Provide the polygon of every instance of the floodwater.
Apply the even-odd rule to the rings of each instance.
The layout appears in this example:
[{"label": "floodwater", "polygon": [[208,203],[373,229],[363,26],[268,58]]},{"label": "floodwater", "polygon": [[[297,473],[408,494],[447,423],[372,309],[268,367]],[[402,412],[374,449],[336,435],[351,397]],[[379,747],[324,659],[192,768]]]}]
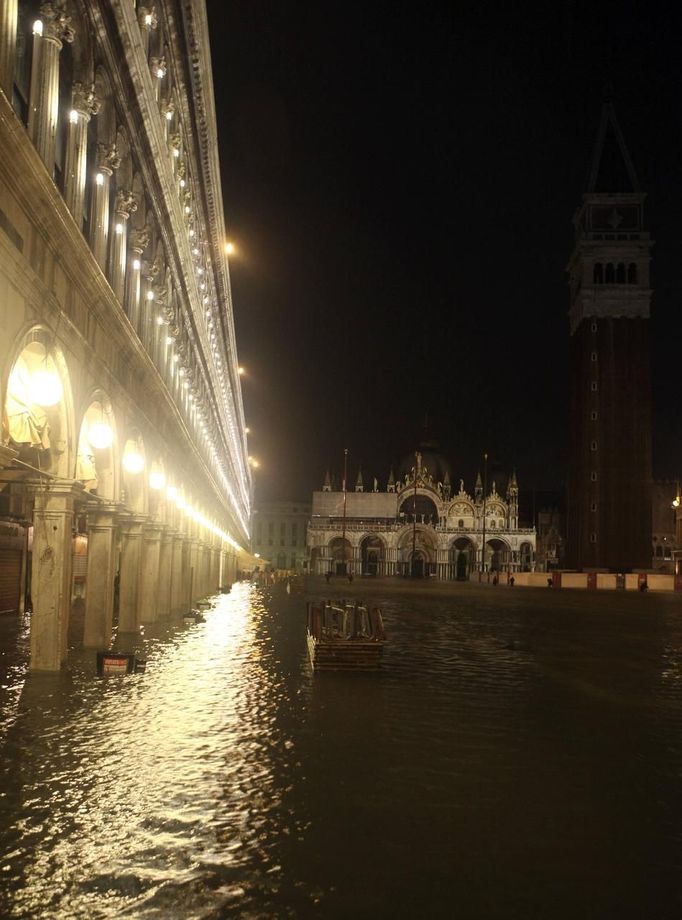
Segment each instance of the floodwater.
[{"label": "floodwater", "polygon": [[94,675],[94,654],[74,651],[60,675],[26,677],[26,624],[14,619],[0,620],[0,771],[0,916],[4,918],[296,918],[546,918],[550,920],[678,920],[682,915],[682,598],[473,586],[357,584],[342,591],[316,582],[312,589],[336,596],[354,593],[382,606],[389,641],[381,674],[311,674],[306,658],[304,596],[240,583],[197,626],[159,624],[139,641],[148,664],[145,674],[102,679]]}]

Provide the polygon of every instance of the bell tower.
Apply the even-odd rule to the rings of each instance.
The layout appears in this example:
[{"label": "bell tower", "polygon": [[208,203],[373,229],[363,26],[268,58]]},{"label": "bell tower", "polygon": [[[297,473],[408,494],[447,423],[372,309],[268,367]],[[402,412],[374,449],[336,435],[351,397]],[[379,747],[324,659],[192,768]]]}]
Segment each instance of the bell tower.
[{"label": "bell tower", "polygon": [[570,290],[570,363],[571,385],[567,534],[569,564],[575,568],[621,571],[651,566],[651,502],[650,287],[650,249],[653,244],[643,222],[645,195],[641,189],[610,98],[604,103],[587,188],[574,219],[575,245],[568,267]]}]

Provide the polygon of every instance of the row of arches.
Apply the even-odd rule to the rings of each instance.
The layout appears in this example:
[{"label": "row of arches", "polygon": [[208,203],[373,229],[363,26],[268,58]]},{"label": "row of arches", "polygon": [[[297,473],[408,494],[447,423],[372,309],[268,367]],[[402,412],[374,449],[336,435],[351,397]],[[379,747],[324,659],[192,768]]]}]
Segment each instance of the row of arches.
[{"label": "row of arches", "polygon": [[403,534],[395,548],[389,546],[384,538],[376,534],[365,535],[355,547],[347,538],[333,537],[325,547],[317,546],[312,549],[310,562],[311,572],[318,574],[353,574],[373,576],[390,575],[402,575],[435,576],[449,580],[468,579],[473,572],[480,570],[482,561],[484,571],[530,571],[535,563],[532,543],[523,541],[517,551],[505,541],[497,538],[486,539],[483,562],[479,545],[470,538],[461,537],[451,540],[446,554],[440,552],[435,541],[430,539],[428,533],[420,531],[418,540],[408,533]]},{"label": "row of arches", "polygon": [[638,277],[637,264],[633,262],[627,264],[622,262],[618,263],[606,263],[596,262],[593,268],[593,283],[598,284],[638,284]]},{"label": "row of arches", "polygon": [[75,404],[68,363],[50,331],[37,325],[21,337],[5,377],[2,429],[2,443],[15,451],[20,466],[49,476],[79,482],[87,493],[110,502],[123,502],[128,510],[143,513],[153,512],[177,524],[179,511],[192,510],[203,517],[203,508],[210,505],[183,482],[182,471],[171,469],[164,447],[149,433],[143,434],[143,425],[121,409],[116,409],[109,395],[100,387],[89,390],[80,405]]}]

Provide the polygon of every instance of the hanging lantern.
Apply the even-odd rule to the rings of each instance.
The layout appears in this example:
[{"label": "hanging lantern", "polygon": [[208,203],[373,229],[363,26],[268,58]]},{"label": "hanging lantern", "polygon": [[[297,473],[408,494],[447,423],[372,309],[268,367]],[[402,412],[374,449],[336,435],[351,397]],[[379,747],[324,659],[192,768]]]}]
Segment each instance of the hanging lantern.
[{"label": "hanging lantern", "polygon": [[45,369],[40,369],[32,373],[29,382],[29,394],[32,402],[44,407],[52,406],[60,402],[63,396],[63,392],[61,382],[57,373],[53,371]]},{"label": "hanging lantern", "polygon": [[111,427],[108,423],[103,421],[96,422],[90,426],[88,433],[88,440],[93,448],[100,450],[106,449],[110,447],[113,441],[113,431]]}]

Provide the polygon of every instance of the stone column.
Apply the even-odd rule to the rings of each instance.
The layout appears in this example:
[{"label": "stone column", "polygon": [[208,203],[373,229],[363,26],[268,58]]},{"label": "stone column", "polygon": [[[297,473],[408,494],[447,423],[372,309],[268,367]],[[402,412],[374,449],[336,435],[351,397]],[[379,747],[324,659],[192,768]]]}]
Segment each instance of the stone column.
[{"label": "stone column", "polygon": [[156,522],[151,522],[144,526],[143,534],[139,592],[139,617],[141,622],[154,622],[157,618],[159,584],[160,552],[162,525]]},{"label": "stone column", "polygon": [[85,184],[87,180],[87,156],[88,124],[92,116],[98,113],[101,104],[94,92],[94,84],[88,89],[78,82],[73,85],[72,100],[72,112],[70,112],[65,167],[64,199],[79,229],[83,227],[83,210],[85,190]]},{"label": "stone column", "polygon": [[41,4],[40,11],[40,20],[42,24],[42,34],[34,31],[34,37],[28,122],[28,135],[52,177],[54,172],[55,146],[56,133],[59,116],[59,56],[64,41],[72,43],[76,34],[70,24],[71,20],[66,14],[66,5],[64,0],[49,0]]},{"label": "stone column", "polygon": [[84,646],[91,647],[107,648],[111,642],[112,634],[115,568],[116,506],[112,504],[98,505],[88,509],[87,519],[88,529],[88,548],[85,609]]},{"label": "stone column", "polygon": [[125,300],[124,306],[129,319],[141,339],[141,280],[142,254],[148,245],[150,237],[150,230],[146,227],[139,229],[133,229],[129,235],[129,264],[126,271]]},{"label": "stone column", "polygon": [[189,580],[189,591],[190,607],[200,597],[199,590],[201,576],[200,569],[200,545],[198,539],[194,538],[190,540],[189,559],[189,565],[190,569]]},{"label": "stone column", "polygon": [[55,480],[34,489],[34,501],[31,594],[33,605],[30,632],[31,659],[30,666],[32,670],[57,671],[66,657],[68,626],[71,604],[72,576],[72,534],[75,501],[83,492],[82,487],[69,480]]},{"label": "stone column", "polygon": [[111,237],[110,277],[111,286],[119,301],[123,306],[127,263],[127,223],[130,215],[136,211],[138,206],[136,198],[130,191],[122,190],[117,190],[115,198],[114,215],[114,231]]},{"label": "stone column", "polygon": [[160,540],[159,563],[158,589],[156,609],[156,619],[167,618],[171,612],[171,592],[173,545],[173,533],[164,527],[161,533]]},{"label": "stone column", "polygon": [[114,171],[120,164],[121,160],[115,144],[98,144],[97,171],[94,178],[95,184],[91,198],[91,240],[90,240],[92,252],[102,271],[106,273],[106,267],[109,229],[110,221],[110,182]]},{"label": "stone column", "polygon": [[219,591],[221,584],[220,576],[221,570],[221,556],[220,545],[213,547],[213,559],[212,574],[211,589],[212,593],[216,593]]},{"label": "stone column", "polygon": [[7,98],[11,100],[12,96],[16,57],[17,6],[17,0],[0,0],[0,87],[4,92]]},{"label": "stone column", "polygon": [[146,520],[144,515],[126,514],[121,523],[121,545],[120,568],[119,597],[119,630],[123,633],[136,632],[139,626],[139,590],[142,547],[142,527]]},{"label": "stone column", "polygon": [[170,610],[172,616],[177,616],[184,612],[183,599],[182,595],[184,582],[183,575],[183,556],[184,538],[182,533],[176,532],[172,538],[172,557]]}]

